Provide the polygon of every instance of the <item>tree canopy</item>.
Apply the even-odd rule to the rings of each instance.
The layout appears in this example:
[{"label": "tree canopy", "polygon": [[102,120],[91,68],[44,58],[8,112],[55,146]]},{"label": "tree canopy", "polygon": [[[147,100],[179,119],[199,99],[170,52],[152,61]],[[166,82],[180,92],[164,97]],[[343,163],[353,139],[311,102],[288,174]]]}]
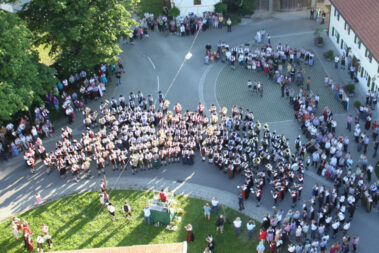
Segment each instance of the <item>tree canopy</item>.
[{"label": "tree canopy", "polygon": [[117,57],[122,51],[119,46],[120,38],[129,36],[131,32],[131,28],[135,23],[130,14],[125,8],[121,1],[113,0],[33,0],[25,4],[19,14],[26,20],[30,29],[35,34],[35,41],[36,45],[44,44],[51,45],[51,54],[55,55],[55,59],[57,66],[61,72],[68,74],[86,67],[91,67],[100,63],[113,63],[117,61]]},{"label": "tree canopy", "polygon": [[0,120],[10,120],[14,114],[20,111],[27,111],[34,102],[42,102],[41,97],[47,93],[55,84],[55,80],[52,74],[53,70],[39,62],[38,54],[32,50],[33,35],[27,27],[26,23],[14,14],[5,12],[0,10],[0,99],[1,103],[0,110]]}]

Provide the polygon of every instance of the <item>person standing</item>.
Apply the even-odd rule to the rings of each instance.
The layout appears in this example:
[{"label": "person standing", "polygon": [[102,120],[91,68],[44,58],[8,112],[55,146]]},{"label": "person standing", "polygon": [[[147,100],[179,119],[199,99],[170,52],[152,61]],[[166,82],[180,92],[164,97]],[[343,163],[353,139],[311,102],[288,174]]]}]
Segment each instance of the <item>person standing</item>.
[{"label": "person standing", "polygon": [[223,215],[220,215],[216,222],[216,232],[220,231],[221,235],[223,233],[224,225],[225,220]]},{"label": "person standing", "polygon": [[127,201],[125,201],[125,203],[123,207],[123,210],[126,216],[126,218],[127,220],[132,219],[132,215],[131,208]]},{"label": "person standing", "polygon": [[376,140],[374,144],[373,150],[374,148],[373,156],[375,159],[379,145],[379,140]]},{"label": "person standing", "polygon": [[207,247],[211,252],[213,250],[215,245],[214,243],[214,239],[212,235],[213,234],[208,234],[207,239],[206,237]]},{"label": "person standing", "polygon": [[215,197],[213,197],[211,202],[212,206],[211,212],[212,210],[212,213],[215,209],[216,214],[218,214],[218,210],[219,212],[218,207],[219,202],[218,199]]},{"label": "person standing", "polygon": [[242,222],[240,218],[241,217],[237,217],[233,222],[235,230],[235,235],[238,236],[241,232],[241,228]]},{"label": "person standing", "polygon": [[348,115],[347,120],[347,125],[346,129],[348,129],[351,133],[351,127],[353,122],[353,118],[352,115]]},{"label": "person standing", "polygon": [[107,206],[107,208],[109,212],[111,215],[111,220],[114,221],[115,221],[115,208],[110,202],[106,204]]},{"label": "person standing", "polygon": [[121,85],[121,71],[119,70],[117,72],[116,70],[115,76],[116,74],[117,85]]},{"label": "person standing", "polygon": [[338,66],[340,59],[338,55],[336,55],[334,59],[334,64],[336,69],[338,69]]},{"label": "person standing", "polygon": [[18,227],[15,221],[13,219],[11,222],[11,229],[13,234],[17,241],[19,238]]},{"label": "person standing", "polygon": [[188,224],[188,225],[184,227],[186,229],[187,233],[187,242],[190,243],[194,241],[194,236],[193,229],[191,224]]},{"label": "person standing", "polygon": [[253,231],[256,226],[255,222],[252,220],[250,220],[247,224],[248,237],[250,240],[253,236]]},{"label": "person standing", "polygon": [[264,241],[263,243],[262,239],[257,246],[256,248],[257,252],[258,253],[264,253],[265,251]]},{"label": "person standing", "polygon": [[357,250],[357,249],[359,242],[360,239],[359,236],[355,236],[353,239],[352,244],[353,248],[353,252],[356,252]]},{"label": "person standing", "polygon": [[42,203],[42,199],[39,193],[36,193],[36,200],[38,205],[41,205]]},{"label": "person standing", "polygon": [[325,11],[322,11],[321,17],[322,19],[321,18],[321,23],[319,24],[324,24],[325,22],[326,15]]},{"label": "person standing", "polygon": [[232,22],[230,18],[228,18],[227,22],[226,20],[227,28],[227,32],[231,32],[232,31],[231,28]]},{"label": "person standing", "polygon": [[37,241],[37,250],[38,252],[42,252],[43,253],[44,251],[43,247],[44,239],[40,234],[37,238],[36,243]]},{"label": "person standing", "polygon": [[203,207],[204,211],[204,216],[207,220],[208,218],[208,222],[210,220],[211,208],[207,202]]},{"label": "person standing", "polygon": [[243,194],[240,194],[238,199],[239,205],[239,209],[240,211],[244,209],[245,209],[244,204],[244,199],[242,195]]},{"label": "person standing", "polygon": [[150,206],[148,205],[147,204],[143,210],[144,214],[144,222],[148,224],[149,226],[150,224],[150,214],[151,216]]}]

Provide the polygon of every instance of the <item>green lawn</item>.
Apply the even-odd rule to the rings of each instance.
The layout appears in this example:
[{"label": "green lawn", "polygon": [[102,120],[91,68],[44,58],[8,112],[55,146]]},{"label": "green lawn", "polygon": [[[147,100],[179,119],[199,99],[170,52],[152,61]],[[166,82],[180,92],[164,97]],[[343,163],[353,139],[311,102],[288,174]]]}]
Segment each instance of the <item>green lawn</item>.
[{"label": "green lawn", "polygon": [[[146,191],[123,190],[111,192],[110,197],[111,202],[116,208],[116,221],[112,222],[106,208],[101,209],[98,194],[93,192],[75,195],[55,201],[29,211],[17,217],[27,220],[34,234],[33,238],[35,243],[36,238],[41,231],[41,227],[44,222],[48,226],[54,245],[53,250],[60,250],[120,246],[125,246],[139,244],[148,244],[178,242],[186,241],[186,232],[184,228],[188,223],[192,224],[195,237],[195,241],[189,245],[188,252],[202,252],[206,246],[205,238],[209,232],[215,236],[215,252],[254,252],[257,244],[257,239],[248,241],[246,227],[249,217],[229,208],[225,209],[228,220],[225,226],[224,234],[215,234],[215,227],[216,215],[213,215],[211,221],[205,221],[203,214],[203,206],[206,201],[176,195],[178,206],[184,209],[181,223],[177,223],[178,231],[167,231],[163,225],[156,227],[152,225],[145,225],[143,221],[143,209],[148,199],[153,198],[153,193]],[[0,224],[0,252],[22,252],[23,244],[23,239],[15,240],[10,229],[10,220]],[[127,223],[121,210],[126,199],[131,206],[133,213],[133,221]],[[242,234],[236,239],[232,222],[237,216],[241,217],[243,224]],[[255,238],[258,238],[259,224],[255,229]],[[46,244],[44,249],[48,252]]]}]

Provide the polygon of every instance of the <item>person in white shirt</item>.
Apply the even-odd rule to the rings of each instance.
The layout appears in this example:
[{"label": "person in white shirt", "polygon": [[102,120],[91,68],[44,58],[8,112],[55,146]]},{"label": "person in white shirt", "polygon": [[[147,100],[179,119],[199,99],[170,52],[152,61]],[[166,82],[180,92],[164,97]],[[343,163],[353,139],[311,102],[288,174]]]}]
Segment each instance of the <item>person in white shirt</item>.
[{"label": "person in white shirt", "polygon": [[115,221],[115,207],[110,203],[106,203],[107,207],[108,210],[111,215],[111,220],[114,221]]},{"label": "person in white shirt", "polygon": [[255,222],[252,220],[250,220],[247,224],[248,237],[250,240],[253,236],[253,231],[256,226]]},{"label": "person in white shirt", "polygon": [[237,217],[233,222],[235,229],[235,235],[238,236],[241,232],[241,228],[242,222],[240,218],[241,217]]},{"label": "person in white shirt", "polygon": [[144,222],[148,224],[149,226],[150,224],[150,217],[151,213],[149,205],[146,205],[144,209],[143,208],[144,216]]},{"label": "person in white shirt", "polygon": [[44,240],[44,238],[40,235],[38,236],[36,242],[37,240],[37,252],[44,252],[43,246]]},{"label": "person in white shirt", "polygon": [[261,242],[257,245],[256,249],[258,253],[264,253],[265,252],[265,248],[264,243],[263,241],[259,241]]},{"label": "person in white shirt", "polygon": [[217,198],[213,197],[211,202],[212,206],[211,212],[213,212],[215,209],[216,214],[218,214],[218,208],[219,200],[218,202]]}]

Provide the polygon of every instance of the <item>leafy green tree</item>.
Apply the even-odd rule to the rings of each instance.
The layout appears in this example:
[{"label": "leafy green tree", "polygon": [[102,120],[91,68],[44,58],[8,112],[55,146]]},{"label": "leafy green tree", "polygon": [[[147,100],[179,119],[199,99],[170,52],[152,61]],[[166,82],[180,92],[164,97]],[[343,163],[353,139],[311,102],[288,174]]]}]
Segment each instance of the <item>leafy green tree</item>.
[{"label": "leafy green tree", "polygon": [[56,83],[55,79],[50,68],[40,63],[39,62],[38,54],[32,50],[33,35],[27,27],[26,23],[16,15],[12,13],[8,13],[4,11],[0,11],[0,99],[1,103],[0,110],[0,120],[10,120],[14,114],[20,111],[27,111],[32,104],[42,102],[41,97],[47,93]]},{"label": "leafy green tree", "polygon": [[71,73],[85,67],[92,67],[100,63],[116,63],[118,55],[122,52],[119,46],[120,39],[129,37],[131,33],[131,28],[135,23],[131,16],[122,3],[122,1],[114,0],[33,0],[25,4],[19,15],[25,19],[36,38],[36,45],[44,44],[51,45],[51,54],[56,56],[55,58],[57,67],[60,72],[66,74]]},{"label": "leafy green tree", "polygon": [[168,15],[168,16],[173,17],[174,17],[174,18],[179,16],[180,14],[180,10],[175,6],[173,6],[170,10],[169,8]]},{"label": "leafy green tree", "polygon": [[225,14],[227,11],[228,7],[226,3],[220,2],[216,4],[215,5],[215,12],[217,13],[221,13]]}]

